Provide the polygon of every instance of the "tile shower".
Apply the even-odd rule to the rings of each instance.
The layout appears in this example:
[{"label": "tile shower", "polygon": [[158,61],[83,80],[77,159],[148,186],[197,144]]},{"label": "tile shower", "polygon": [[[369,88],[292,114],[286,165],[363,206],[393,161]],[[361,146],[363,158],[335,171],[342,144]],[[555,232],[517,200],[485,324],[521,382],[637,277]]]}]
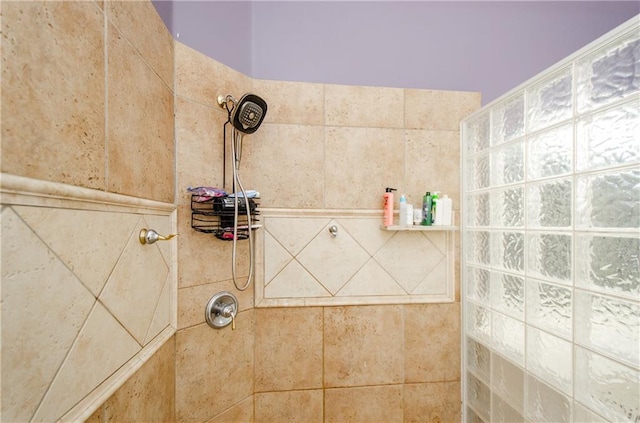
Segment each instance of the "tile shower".
[{"label": "tile shower", "polygon": [[[7,40],[2,63],[2,172],[20,177],[88,189],[113,213],[110,194],[125,195],[136,205],[148,199],[163,203],[177,218],[177,287],[175,334],[150,357],[144,354],[136,363],[142,367],[114,392],[114,385],[100,394],[114,393],[103,403],[82,409],[89,422],[120,421],[273,421],[287,415],[302,421],[370,420],[382,417],[388,421],[417,421],[424,416],[445,421],[458,419],[460,399],[458,274],[452,274],[455,288],[446,303],[254,308],[253,291],[242,292],[236,330],[214,331],[204,323],[203,306],[215,292],[232,289],[229,244],[190,230],[187,186],[202,183],[221,184],[222,160],[201,160],[222,157],[221,133],[226,114],[215,103],[218,94],[256,92],[268,100],[270,109],[263,127],[245,145],[242,169],[244,182],[262,192],[264,208],[374,211],[380,208],[381,191],[391,183],[417,195],[428,185],[436,185],[457,201],[459,194],[459,120],[479,107],[480,95],[475,93],[359,87],[254,80],[172,39],[149,2],[2,2],[2,31]],[[74,271],[91,273],[91,261],[103,261],[103,251],[89,254],[69,243],[68,247],[88,261],[73,262]],[[247,275],[247,245],[240,244],[240,275]],[[3,216],[9,216],[15,209],[3,184]],[[133,206],[133,221],[151,225],[144,211]],[[22,407],[2,397],[3,416]],[[11,319],[3,319],[3,353],[13,344],[5,330]],[[87,371],[100,364],[90,352],[83,356]],[[25,67],[54,76],[29,79]],[[126,261],[137,243],[116,252]],[[440,241],[417,234],[436,248]],[[386,169],[380,172],[380,155],[387,157]],[[83,37],[77,37],[78,20],[83,22]],[[142,167],[139,152],[151,155]],[[344,177],[354,178],[358,184],[342,184]],[[74,230],[75,219],[61,221]],[[32,397],[30,404],[37,408],[41,398]],[[3,246],[14,241],[3,233]],[[60,363],[53,363],[49,369],[54,375]],[[123,301],[108,305],[126,309]],[[45,380],[37,395],[49,389]],[[56,248],[47,248],[52,255],[61,254]],[[9,389],[3,376],[3,393]],[[49,203],[38,206],[48,211]]]},{"label": "tile shower", "polygon": [[463,121],[463,258],[463,341],[465,421],[469,422],[541,421],[550,422],[640,421],[640,236],[640,75],[640,21],[636,18]]},{"label": "tile shower", "polygon": [[[112,421],[248,422],[277,421],[285,415],[303,421],[458,421],[460,412],[460,306],[456,284],[455,301],[444,304],[411,304],[254,308],[253,291],[241,293],[237,331],[213,331],[204,323],[203,306],[214,292],[231,289],[230,246],[190,230],[187,186],[208,181],[221,184],[222,162],[201,157],[222,157],[220,138],[225,113],[214,103],[218,94],[256,92],[268,98],[270,109],[263,129],[247,142],[243,162],[244,182],[262,191],[265,207],[295,209],[377,209],[382,188],[390,181],[404,185],[410,193],[435,183],[459,201],[459,121],[480,106],[478,93],[470,93],[357,87],[253,80],[173,40],[149,2],[1,2],[3,50],[2,77],[2,172],[101,191],[164,202],[178,214],[177,332],[116,391],[86,420],[92,423]],[[10,137],[7,122],[29,131]],[[143,167],[136,159],[141,150],[153,156]],[[22,68],[38,72],[33,80],[23,79]],[[386,173],[379,171],[381,154],[389,161]],[[13,216],[14,206],[5,204],[3,192],[3,214]],[[16,40],[36,47],[24,54]],[[91,265],[79,263],[75,270],[91,272]],[[239,251],[244,265],[248,256],[245,243]],[[101,364],[89,356],[86,370]],[[340,180],[353,177],[359,184],[345,185]],[[18,409],[3,398],[2,409]],[[500,198],[511,199],[506,184]],[[548,335],[541,327],[536,334],[542,339]],[[102,260],[99,252],[87,259]],[[565,287],[553,279],[548,285]],[[9,389],[3,376],[3,393]],[[504,375],[510,369],[504,359]],[[62,223],[74,226],[73,218]]]}]

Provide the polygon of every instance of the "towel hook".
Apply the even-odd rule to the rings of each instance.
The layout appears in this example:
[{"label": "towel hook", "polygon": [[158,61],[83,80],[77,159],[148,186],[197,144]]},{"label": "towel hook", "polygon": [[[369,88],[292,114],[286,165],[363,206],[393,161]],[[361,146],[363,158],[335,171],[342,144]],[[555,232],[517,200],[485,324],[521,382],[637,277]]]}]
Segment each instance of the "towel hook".
[{"label": "towel hook", "polygon": [[139,234],[139,240],[141,244],[152,244],[158,241],[164,241],[169,240],[179,235],[177,234],[172,234],[165,236],[159,234],[155,230],[143,228]]}]

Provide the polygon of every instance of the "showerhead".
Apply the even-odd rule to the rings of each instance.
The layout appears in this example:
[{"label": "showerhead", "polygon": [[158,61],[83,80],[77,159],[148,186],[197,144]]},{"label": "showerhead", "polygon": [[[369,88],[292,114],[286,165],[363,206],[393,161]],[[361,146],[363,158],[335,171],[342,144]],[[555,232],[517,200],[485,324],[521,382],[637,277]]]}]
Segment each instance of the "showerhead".
[{"label": "showerhead", "polygon": [[229,111],[230,115],[230,122],[237,130],[246,134],[252,134],[258,129],[265,117],[267,109],[267,105],[265,101],[257,95],[251,94],[244,94],[240,100],[236,100],[231,96],[218,96],[218,104]]}]

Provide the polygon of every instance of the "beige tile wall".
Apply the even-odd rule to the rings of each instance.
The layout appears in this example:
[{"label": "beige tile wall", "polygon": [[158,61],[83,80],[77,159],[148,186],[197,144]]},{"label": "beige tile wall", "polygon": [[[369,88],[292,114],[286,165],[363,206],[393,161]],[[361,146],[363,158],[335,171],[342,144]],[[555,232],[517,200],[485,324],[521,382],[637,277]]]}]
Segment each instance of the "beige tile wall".
[{"label": "beige tile wall", "polygon": [[[219,240],[212,235],[191,230],[190,196],[186,189],[190,186],[206,186],[223,187],[223,126],[228,113],[217,105],[217,96],[230,94],[237,98],[252,87],[249,78],[180,43],[175,44],[176,95],[177,191],[179,239],[178,331],[176,335],[176,421],[181,422],[228,421],[248,422],[253,420],[254,362],[254,332],[253,287],[241,292],[233,286],[231,261],[232,243]],[[240,311],[236,319],[237,330],[233,331],[228,327],[218,330],[210,328],[205,321],[204,309],[210,298],[220,291],[231,291],[238,298]],[[249,273],[249,252],[247,240],[237,243],[237,277],[239,285],[243,285]]]},{"label": "beige tile wall", "polygon": [[[174,73],[172,41],[149,2],[3,2],[2,108],[2,172],[178,203],[179,255],[178,332],[174,340],[92,416],[91,421],[135,420],[144,415],[156,421],[277,421],[281,418],[302,421],[455,421],[459,412],[459,304],[253,309],[253,292],[236,292],[231,282],[231,245],[190,229],[187,185],[222,185],[222,125],[227,115],[216,104],[217,95],[255,92],[270,103],[266,120],[259,132],[246,138],[241,171],[245,185],[262,192],[262,207],[379,209],[382,189],[391,184],[417,203],[425,187],[450,193],[458,209],[458,120],[479,106],[478,94],[264,81],[251,79],[176,42]],[[212,330],[204,323],[204,306],[210,297],[223,289],[239,293],[240,307],[236,332]],[[165,398],[175,395],[174,407],[169,399],[158,406],[147,395],[153,384],[161,384]],[[248,249],[246,243],[239,245],[239,276],[248,274]],[[171,374],[175,365],[175,393],[170,377],[154,380],[155,373]],[[151,160],[142,166],[139,160],[143,152]]]},{"label": "beige tile wall", "polygon": [[[261,192],[263,206],[276,209],[380,209],[384,186],[392,186],[407,194],[410,202],[418,205],[425,190],[440,191],[452,197],[455,210],[459,210],[459,120],[480,106],[480,95],[475,93],[449,92],[258,81],[253,84],[254,93],[264,97],[270,107],[264,126],[247,141],[245,183]],[[456,303],[371,306],[256,308],[255,359],[255,421],[394,422],[454,422],[460,420],[460,338],[459,277],[456,269]],[[287,234],[317,233],[309,219],[290,219],[284,232],[271,228],[277,234],[267,240],[290,252],[305,249]],[[265,273],[275,273],[283,264],[265,263]],[[322,418],[310,412],[322,408]],[[303,228],[296,225],[303,221],[308,223]],[[454,240],[457,255],[458,235]]]},{"label": "beige tile wall", "polygon": [[[370,421],[383,417],[389,421],[416,421],[427,416],[432,421],[452,421],[459,416],[459,303],[338,307],[300,307],[253,309],[253,294],[235,291],[230,280],[230,244],[189,229],[189,197],[184,190],[190,185],[222,186],[222,128],[227,113],[214,102],[218,95],[254,92],[267,100],[269,107],[265,122],[257,133],[245,137],[240,171],[245,187],[259,189],[263,207],[295,209],[378,209],[382,190],[388,183],[415,193],[416,202],[426,185],[449,193],[458,205],[458,126],[451,123],[480,106],[478,94],[334,86],[276,81],[253,81],[183,45],[176,43],[176,116],[179,223],[181,232],[180,247],[179,331],[176,337],[176,413],[178,421]],[[224,289],[239,294],[241,311],[236,332],[211,330],[204,322],[203,309],[210,296]],[[423,113],[404,113],[409,106],[437,109],[439,103],[448,111],[435,114],[439,122],[433,123]],[[248,252],[242,242],[239,264],[247,274]],[[419,395],[423,392],[434,393],[429,403]],[[216,263],[205,272],[201,272],[202,263]],[[221,385],[216,376],[222,372],[227,382]],[[291,226],[292,233],[307,230]],[[416,172],[404,170],[415,165]],[[230,358],[225,351],[235,351]]]},{"label": "beige tile wall", "polygon": [[110,1],[105,3],[90,1],[84,2],[2,1],[3,54],[1,59],[2,79],[2,155],[1,162],[2,172],[171,203],[174,199],[173,70],[173,40],[151,3]]},{"label": "beige tile wall", "polygon": [[[2,219],[2,416],[6,421],[55,421],[71,408],[74,416],[84,415],[94,408],[175,331],[175,249],[159,245],[143,248],[137,239],[140,228],[151,226],[164,233],[171,231],[175,184],[173,97],[173,40],[150,2],[85,2],[2,1],[1,113],[1,166],[3,174]],[[147,364],[146,380],[135,382],[102,409],[104,421],[136,420],[141,414],[157,421],[173,421],[173,377],[174,347],[171,341]],[[19,190],[5,190],[8,180],[21,183]],[[142,398],[121,407],[129,399]]]}]

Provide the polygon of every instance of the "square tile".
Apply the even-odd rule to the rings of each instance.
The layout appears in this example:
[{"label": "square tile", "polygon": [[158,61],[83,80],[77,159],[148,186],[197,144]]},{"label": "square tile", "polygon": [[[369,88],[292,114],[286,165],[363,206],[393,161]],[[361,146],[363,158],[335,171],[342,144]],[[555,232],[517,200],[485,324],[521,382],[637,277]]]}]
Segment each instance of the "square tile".
[{"label": "square tile", "polygon": [[402,306],[381,305],[379,306],[324,307],[324,387],[332,387],[403,383],[404,355],[401,350],[404,340]]},{"label": "square tile", "polygon": [[325,125],[330,126],[355,127],[396,128],[402,128],[404,124],[404,118],[402,108],[397,106],[404,104],[404,89],[377,87],[371,87],[344,85],[325,85]]},{"label": "square tile", "polygon": [[253,80],[253,92],[267,102],[267,113],[265,117],[265,123],[297,124],[304,125],[324,125],[324,85],[313,83],[261,80]]},{"label": "square tile", "polygon": [[108,160],[108,187],[109,191],[132,196],[173,203],[175,186],[174,99],[172,90],[158,76],[139,53],[130,45],[126,39],[112,24],[107,27],[108,43],[108,78],[107,82],[108,98],[108,128],[107,132]]},{"label": "square tile", "polygon": [[481,93],[472,92],[438,91],[432,90],[404,89],[405,101],[405,117],[406,127],[410,129],[429,129],[453,131],[458,131],[460,126],[460,121],[474,111],[480,108],[481,104]]},{"label": "square tile", "polygon": [[173,89],[174,78],[173,71],[174,58],[173,53],[173,38],[155,8],[152,2],[134,1],[106,1],[106,14],[111,23],[118,28],[151,66],[169,88]]},{"label": "square tile", "polygon": [[254,310],[238,313],[236,320],[236,331],[228,327],[216,330],[204,324],[181,330],[176,333],[176,422],[206,421],[220,414],[253,393],[254,343]]},{"label": "square tile", "polygon": [[1,117],[2,139],[2,171],[17,175],[97,189],[105,190],[105,88],[104,15],[94,2],[2,2],[2,32],[3,36],[1,98],[3,112]]},{"label": "square tile", "polygon": [[421,382],[460,381],[460,304],[455,302],[450,304],[435,304],[405,305],[405,383]]},{"label": "square tile", "polygon": [[313,423],[323,423],[323,390],[305,390],[303,391],[269,392],[255,394],[255,420],[258,422],[272,422],[283,423],[287,422],[294,423],[298,422]]},{"label": "square tile", "polygon": [[460,381],[452,382],[427,383],[409,384],[404,384],[404,396],[403,400],[404,410],[404,423],[421,423],[425,422],[434,423],[438,422],[449,423],[460,422],[461,418],[461,394]]},{"label": "square tile", "polygon": [[374,422],[403,423],[403,385],[388,385],[386,386],[372,386],[353,388],[325,389],[324,419],[325,423],[370,423]]},{"label": "square tile", "polygon": [[339,209],[382,209],[383,204],[382,199],[385,187],[401,189],[405,170],[404,133],[403,129],[366,128],[328,127],[325,131],[324,173],[325,177],[324,190],[324,207]]},{"label": "square tile", "polygon": [[255,346],[255,367],[254,374],[255,392],[277,391],[316,388],[322,388],[322,360],[323,312],[322,308],[278,308],[256,309]]},{"label": "square tile", "polygon": [[251,78],[179,42],[175,42],[174,46],[175,62],[175,85],[176,95],[187,98],[202,104],[218,108],[217,97],[231,95],[237,99],[244,93],[250,91],[252,84]]}]

